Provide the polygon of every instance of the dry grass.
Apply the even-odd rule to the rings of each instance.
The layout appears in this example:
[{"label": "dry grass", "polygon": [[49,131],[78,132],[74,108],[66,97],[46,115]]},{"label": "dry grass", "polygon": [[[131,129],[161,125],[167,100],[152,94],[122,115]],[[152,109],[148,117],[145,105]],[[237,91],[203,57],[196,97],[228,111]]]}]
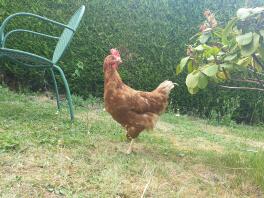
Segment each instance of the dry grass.
[{"label": "dry grass", "polygon": [[223,152],[224,148],[224,147],[214,142],[209,141],[202,137],[200,137],[188,139],[188,141],[181,139],[183,138],[176,137],[174,133],[172,132],[175,130],[177,130],[177,127],[165,122],[161,121],[157,124],[157,129],[161,131],[160,133],[156,133],[152,135],[163,137],[168,137],[171,142],[175,147],[185,151],[196,151],[194,150],[208,151]]},{"label": "dry grass", "polygon": [[54,103],[43,99],[37,100],[27,100],[27,96],[20,96],[5,92],[7,102],[10,98],[22,97],[15,107],[0,104],[2,111],[0,115],[0,131],[2,135],[0,139],[0,197],[117,197],[141,197],[145,189],[144,197],[200,197],[262,197],[262,192],[258,184],[253,178],[248,177],[243,171],[251,167],[245,167],[248,164],[231,167],[226,164],[218,164],[229,152],[240,153],[249,148],[262,149],[263,141],[259,141],[232,134],[229,128],[216,127],[203,124],[199,121],[186,117],[175,117],[170,114],[165,114],[158,123],[157,128],[152,132],[143,132],[135,144],[135,152],[130,155],[125,154],[128,144],[119,125],[112,121],[111,117],[100,108],[77,108],[75,125],[71,125],[68,121],[68,115],[64,109],[60,115],[55,114],[56,109]]},{"label": "dry grass", "polygon": [[[206,126],[202,126],[204,129],[205,130],[216,135],[220,135],[226,139],[226,141],[235,142],[243,143],[249,145],[247,146],[255,147],[259,149],[264,149],[264,142],[262,141],[258,141],[252,140],[246,137],[242,137],[237,135],[231,134],[227,127],[218,127],[207,125]],[[248,131],[249,133],[252,131]]]}]

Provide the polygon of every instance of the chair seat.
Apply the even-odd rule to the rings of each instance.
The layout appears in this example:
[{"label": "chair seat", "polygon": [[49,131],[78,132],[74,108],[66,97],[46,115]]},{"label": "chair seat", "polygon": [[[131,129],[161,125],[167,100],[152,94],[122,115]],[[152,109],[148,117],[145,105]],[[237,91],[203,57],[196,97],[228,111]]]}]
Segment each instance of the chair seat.
[{"label": "chair seat", "polygon": [[19,50],[7,48],[0,48],[0,57],[7,57],[14,61],[22,64],[26,66],[33,67],[51,67],[53,64],[50,60],[35,54]]}]

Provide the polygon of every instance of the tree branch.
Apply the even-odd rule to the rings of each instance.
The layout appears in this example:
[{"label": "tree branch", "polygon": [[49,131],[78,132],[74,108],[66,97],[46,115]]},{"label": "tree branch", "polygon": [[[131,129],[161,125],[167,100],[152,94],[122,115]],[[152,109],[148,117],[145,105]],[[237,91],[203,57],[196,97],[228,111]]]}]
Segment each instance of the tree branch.
[{"label": "tree branch", "polygon": [[[262,83],[264,83],[264,80],[258,80]],[[248,80],[257,81],[254,79],[250,79],[252,78],[248,79]]]},{"label": "tree branch", "polygon": [[230,89],[246,90],[252,90],[264,92],[264,89],[252,87],[233,87],[229,86],[219,85],[219,87]]},{"label": "tree branch", "polygon": [[258,84],[262,84],[264,81],[261,80],[257,81],[259,80],[249,79],[230,79],[233,81],[240,82],[253,83]]}]

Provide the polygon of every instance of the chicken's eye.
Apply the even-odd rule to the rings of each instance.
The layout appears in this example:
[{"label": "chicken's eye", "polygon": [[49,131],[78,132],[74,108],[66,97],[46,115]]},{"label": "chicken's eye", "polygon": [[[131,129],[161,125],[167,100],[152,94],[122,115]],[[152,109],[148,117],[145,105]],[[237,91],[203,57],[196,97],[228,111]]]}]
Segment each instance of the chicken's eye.
[{"label": "chicken's eye", "polygon": [[111,57],[111,61],[116,61],[116,58],[115,57]]}]

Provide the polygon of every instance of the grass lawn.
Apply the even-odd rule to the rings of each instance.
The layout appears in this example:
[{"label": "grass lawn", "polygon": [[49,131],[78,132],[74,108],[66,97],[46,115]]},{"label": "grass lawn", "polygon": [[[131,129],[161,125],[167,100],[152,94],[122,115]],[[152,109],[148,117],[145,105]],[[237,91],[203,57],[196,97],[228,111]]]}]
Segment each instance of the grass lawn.
[{"label": "grass lawn", "polygon": [[124,132],[120,126],[103,110],[103,104],[95,99],[84,101],[74,96],[76,119],[73,125],[69,122],[69,117],[65,103],[60,113],[56,115],[56,105],[54,101],[40,95],[30,95],[16,94],[0,86],[0,197],[101,197],[141,197],[146,186],[145,197],[200,197],[263,197],[264,187],[264,128],[236,125],[229,127],[210,126],[206,121],[195,118],[184,116],[177,117],[173,114],[168,113],[163,115],[153,132],[143,132],[135,143],[135,152],[130,155],[125,154],[128,147]]}]

